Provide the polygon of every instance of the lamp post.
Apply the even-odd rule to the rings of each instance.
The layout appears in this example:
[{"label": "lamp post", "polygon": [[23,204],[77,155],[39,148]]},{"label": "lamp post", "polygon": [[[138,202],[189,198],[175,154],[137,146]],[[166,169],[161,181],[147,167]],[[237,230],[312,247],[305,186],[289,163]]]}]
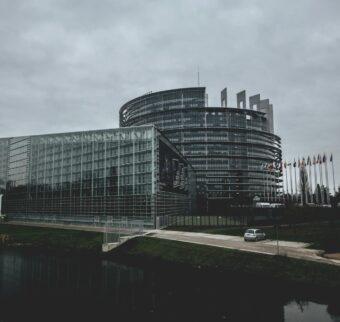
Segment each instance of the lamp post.
[{"label": "lamp post", "polygon": [[277,244],[276,242],[277,251],[277,255],[279,255],[279,246],[278,231],[278,219],[276,215],[276,240]]},{"label": "lamp post", "polygon": [[[278,256],[279,254],[279,243],[278,232],[279,234],[278,229],[278,215],[276,211],[275,218],[276,234],[276,249],[277,247],[276,252]],[[273,213],[273,209],[271,207],[270,209],[270,213],[272,218],[274,217]]]}]

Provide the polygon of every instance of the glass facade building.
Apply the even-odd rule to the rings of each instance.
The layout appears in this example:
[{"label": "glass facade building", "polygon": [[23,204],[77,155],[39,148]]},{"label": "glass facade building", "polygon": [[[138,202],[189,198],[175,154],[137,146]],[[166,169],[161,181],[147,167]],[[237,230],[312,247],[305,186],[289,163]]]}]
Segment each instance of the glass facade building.
[{"label": "glass facade building", "polygon": [[273,123],[273,109],[268,100],[261,100],[259,94],[249,98],[249,108],[246,108],[245,91],[237,94],[237,108],[227,107],[227,89],[221,91],[221,107],[210,107],[206,105],[207,96],[204,87],[176,89],[147,94],[132,100],[123,105],[120,110],[120,126],[124,127],[149,124],[154,124],[170,140],[192,165],[196,172],[199,207],[201,212],[222,212],[229,204],[250,204],[255,196],[265,200],[275,201],[280,194],[281,184],[281,171],[279,167],[281,163],[281,139],[274,134]]},{"label": "glass facade building", "polygon": [[8,149],[8,139],[0,139],[0,193],[4,190],[6,186],[7,174],[7,169]]},{"label": "glass facade building", "polygon": [[150,125],[126,128],[67,133],[20,137],[0,139],[0,179],[4,189],[3,212],[9,215],[14,214],[90,215],[99,215],[141,217],[169,215],[181,215],[192,211],[191,202],[195,197],[195,175],[189,163],[178,151],[154,126]]}]

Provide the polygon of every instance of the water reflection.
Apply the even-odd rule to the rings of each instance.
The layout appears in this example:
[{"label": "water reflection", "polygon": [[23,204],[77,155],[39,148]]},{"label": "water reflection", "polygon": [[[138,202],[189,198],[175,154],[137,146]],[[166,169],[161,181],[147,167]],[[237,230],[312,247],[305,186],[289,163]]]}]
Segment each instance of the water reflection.
[{"label": "water reflection", "polygon": [[155,321],[240,321],[248,320],[259,321],[340,321],[337,304],[331,303],[317,304],[310,299],[294,294],[294,288],[288,291],[281,286],[215,274],[209,275],[197,272],[165,268],[161,271],[139,269],[96,258],[79,258],[48,256],[42,254],[13,251],[1,251],[0,256],[0,321],[6,322],[15,321],[102,321],[144,320]]},{"label": "water reflection", "polygon": [[332,322],[336,321],[336,322],[340,321],[340,316],[336,317],[335,315],[330,314],[329,310],[327,305],[310,302],[302,301],[293,301],[284,306],[284,312],[285,322],[294,321],[307,321],[314,322],[312,321],[318,322],[322,321],[323,322]]}]

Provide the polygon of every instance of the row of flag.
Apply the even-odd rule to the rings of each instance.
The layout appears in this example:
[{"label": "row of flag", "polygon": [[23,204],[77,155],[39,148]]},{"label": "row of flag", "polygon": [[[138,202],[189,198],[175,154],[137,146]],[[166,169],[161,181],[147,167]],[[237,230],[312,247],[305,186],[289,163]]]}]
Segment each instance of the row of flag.
[{"label": "row of flag", "polygon": [[[326,163],[327,161],[327,157],[325,153],[322,157],[319,153],[316,158],[314,155],[312,158],[309,155],[305,160],[304,156],[301,160],[299,158],[298,161],[294,160],[294,162],[289,162],[285,161],[281,163],[282,162],[276,162],[264,163],[262,166],[263,169],[268,170],[282,170],[282,167],[287,168],[287,166],[291,166],[300,168],[302,166],[312,165]],[[333,162],[333,156],[332,153],[329,159],[330,162]]]},{"label": "row of flag", "polygon": [[274,170],[282,170],[282,167],[283,163],[279,162],[272,162],[270,163],[266,163],[262,164],[262,168],[265,170],[273,171]]},{"label": "row of flag", "polygon": [[[284,169],[285,167],[293,165],[293,167],[294,167],[298,166],[299,168],[302,166],[319,164],[326,163],[327,161],[327,157],[325,153],[322,157],[319,153],[316,158],[314,155],[312,158],[309,156],[308,155],[307,159],[303,158],[300,160],[299,158],[297,162],[294,159],[294,162],[292,163],[283,162]],[[330,162],[333,162],[333,156],[332,153],[329,159]]]},{"label": "row of flag", "polygon": [[[297,200],[321,203],[329,203],[330,198],[329,175],[329,167],[331,167],[331,178],[333,182],[334,196],[336,192],[333,153],[327,156],[324,152],[323,154],[316,154],[312,156],[304,157],[296,159],[292,162],[282,161],[276,161],[262,164],[262,169],[266,175],[266,185],[264,185],[263,195],[268,197],[268,200],[272,200],[272,195],[274,195],[274,200],[282,187],[282,197],[289,194]],[[320,188],[321,200],[317,191]],[[282,182],[282,185],[280,189],[280,182]]]},{"label": "row of flag", "polygon": [[[318,154],[311,157],[294,159],[294,162],[289,163],[285,161],[283,164],[282,174],[283,184],[283,191],[286,186],[287,195],[290,187],[291,194],[293,194],[293,187],[294,187],[296,197],[300,196],[301,202],[308,202],[325,203],[330,204],[329,166],[330,167],[331,173],[331,179],[333,182],[334,196],[336,192],[333,154],[330,154],[329,159],[325,153],[323,154]],[[293,186],[293,173],[294,175],[294,179],[295,185]],[[318,188],[320,191],[320,199],[319,196]]]}]

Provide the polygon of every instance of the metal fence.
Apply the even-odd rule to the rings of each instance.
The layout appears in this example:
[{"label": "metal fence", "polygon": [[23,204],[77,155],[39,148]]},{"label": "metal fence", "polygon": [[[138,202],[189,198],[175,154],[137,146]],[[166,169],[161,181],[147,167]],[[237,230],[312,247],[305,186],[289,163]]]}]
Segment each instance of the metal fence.
[{"label": "metal fence", "polygon": [[248,216],[168,216],[166,226],[246,226],[248,223]]},{"label": "metal fence", "polygon": [[139,236],[144,234],[148,230],[149,230],[153,223],[151,223],[150,218],[142,220],[140,219],[135,219],[127,217],[123,218],[119,218],[119,219],[111,217],[112,218],[107,218],[104,228],[103,244],[107,245],[110,244],[120,244],[125,241],[133,237]]},{"label": "metal fence", "polygon": [[218,227],[225,226],[239,226],[260,225],[287,224],[291,224],[309,222],[319,222],[340,220],[340,212],[338,208],[330,208],[296,207],[294,208],[237,208],[228,210],[229,214],[228,215],[214,216],[194,215],[182,216],[168,216],[166,226],[214,226]]}]

